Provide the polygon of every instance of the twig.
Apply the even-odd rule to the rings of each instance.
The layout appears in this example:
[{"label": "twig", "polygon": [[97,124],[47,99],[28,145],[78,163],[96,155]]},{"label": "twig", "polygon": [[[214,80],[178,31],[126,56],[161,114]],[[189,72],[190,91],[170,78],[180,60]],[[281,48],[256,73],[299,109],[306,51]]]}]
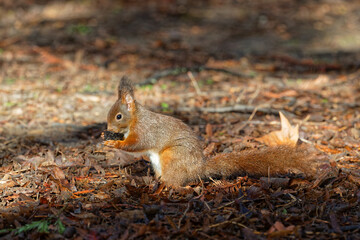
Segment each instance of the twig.
[{"label": "twig", "polygon": [[288,193],[288,194],[292,199],[291,201],[285,204],[277,205],[276,208],[281,208],[279,207],[285,208],[290,206],[302,200],[299,200],[294,196],[292,194]]},{"label": "twig", "polygon": [[246,127],[251,120],[252,120],[256,113],[258,109],[258,107],[255,107],[255,108],[250,116],[247,121],[246,121],[237,129],[237,133],[238,132]]},{"label": "twig", "polygon": [[[260,233],[242,224],[237,222],[238,221],[242,219],[245,215],[246,214],[243,214],[239,217],[237,217],[233,219],[218,223],[214,224],[211,225],[206,228],[210,228],[208,229],[218,227],[220,226],[231,223],[232,224],[237,225],[241,227],[249,229],[255,233]],[[194,230],[196,231],[194,232],[198,232],[203,230],[205,228],[199,228]]]},{"label": "twig", "polygon": [[147,77],[144,81],[137,84],[138,86],[142,86],[151,84],[155,84],[158,80],[164,77],[171,76],[175,76],[190,72],[212,71],[225,73],[236,77],[245,78],[253,78],[254,76],[241,73],[239,73],[224,69],[220,68],[207,67],[203,66],[199,66],[195,67],[184,67],[168,69],[158,72],[148,78]]},{"label": "twig", "polygon": [[[256,108],[256,112],[260,112],[268,114],[279,115],[280,110],[268,108],[258,108],[254,106],[236,104],[236,105],[224,107],[206,107],[200,108],[182,107],[177,109],[178,111],[189,112],[198,111],[208,113],[223,113],[234,112],[249,113],[253,113]],[[294,114],[287,111],[281,110],[284,113],[288,115],[293,117],[295,116]]]},{"label": "twig", "polygon": [[260,92],[260,88],[258,87],[257,86],[256,90],[252,95],[248,102],[249,105],[251,105],[256,97],[258,96]]},{"label": "twig", "polygon": [[181,221],[182,221],[189,210],[190,208],[190,202],[189,202],[187,207],[185,211],[179,220],[178,224],[178,228],[179,230],[181,225]]},{"label": "twig", "polygon": [[233,201],[227,203],[217,208],[216,210],[219,210],[228,206],[236,202],[237,201],[242,199],[242,197],[243,199],[245,195],[242,195],[242,196]]},{"label": "twig", "polygon": [[187,72],[188,77],[189,77],[195,89],[198,96],[202,95],[202,93],[198,84],[191,71]]}]

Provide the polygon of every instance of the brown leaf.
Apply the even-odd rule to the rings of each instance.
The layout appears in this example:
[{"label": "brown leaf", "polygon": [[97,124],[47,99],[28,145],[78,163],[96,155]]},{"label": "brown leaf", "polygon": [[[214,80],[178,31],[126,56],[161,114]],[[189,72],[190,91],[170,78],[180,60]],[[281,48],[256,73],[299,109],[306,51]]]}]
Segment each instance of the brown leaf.
[{"label": "brown leaf", "polygon": [[13,180],[9,179],[5,180],[0,180],[0,189],[3,189],[10,188],[16,185],[16,184]]},{"label": "brown leaf", "polygon": [[283,113],[279,112],[281,123],[281,130],[279,131],[274,131],[262,137],[255,139],[270,146],[285,145],[297,146],[295,145],[297,144],[299,137],[299,125],[294,126],[296,127],[291,126],[290,122],[288,120],[283,114]]},{"label": "brown leaf", "polygon": [[257,235],[251,230],[247,228],[242,228],[243,236],[244,234],[244,239],[249,240],[256,240],[265,239],[261,237],[262,236]]},{"label": "brown leaf", "polygon": [[322,171],[317,178],[313,183],[312,189],[317,187],[321,185],[323,183],[329,179],[336,177],[338,174],[337,170],[336,169],[328,168]]},{"label": "brown leaf", "polygon": [[348,179],[352,182],[356,183],[356,184],[360,185],[360,177],[357,177],[350,174],[349,176],[348,174]]},{"label": "brown leaf", "polygon": [[52,174],[54,178],[60,180],[65,179],[65,175],[63,171],[58,167],[57,166],[53,166],[52,170]]},{"label": "brown leaf", "polygon": [[263,95],[264,96],[271,98],[275,98],[290,97],[294,97],[298,95],[298,93],[296,91],[292,90],[287,90],[280,93],[266,92],[264,92]]},{"label": "brown leaf", "polygon": [[100,190],[108,190],[114,185],[115,181],[114,180],[110,180],[110,181],[100,187]]},{"label": "brown leaf", "polygon": [[35,201],[33,198],[29,197],[26,195],[22,193],[19,193],[19,198],[23,201]]},{"label": "brown leaf", "polygon": [[286,228],[280,221],[276,221],[274,225],[273,226],[275,230],[279,231],[286,230]]},{"label": "brown leaf", "polygon": [[211,137],[213,135],[213,131],[212,126],[209,122],[206,126],[205,130],[206,134],[207,137]]},{"label": "brown leaf", "polygon": [[294,178],[296,179],[291,179],[289,186],[289,187],[298,186],[306,186],[310,184],[310,182],[308,180],[299,178]]},{"label": "brown leaf", "polygon": [[321,151],[329,154],[337,154],[343,152],[341,151],[336,149],[332,149],[326,146],[322,145],[315,145],[316,148]]},{"label": "brown leaf", "polygon": [[93,194],[94,197],[101,200],[110,199],[110,195],[103,192],[99,192],[95,194]]},{"label": "brown leaf", "polygon": [[273,226],[271,226],[267,233],[269,237],[283,237],[293,233],[296,229],[297,228],[293,225],[286,227],[280,221],[276,221]]},{"label": "brown leaf", "polygon": [[94,191],[94,189],[91,189],[87,190],[79,191],[72,193],[75,195],[85,194],[90,193]]},{"label": "brown leaf", "polygon": [[212,154],[214,151],[217,144],[214,142],[212,142],[203,150],[204,156],[208,156]]},{"label": "brown leaf", "polygon": [[276,221],[270,228],[267,233],[269,233],[269,234],[277,231],[281,231],[286,229],[284,225],[279,221]]}]

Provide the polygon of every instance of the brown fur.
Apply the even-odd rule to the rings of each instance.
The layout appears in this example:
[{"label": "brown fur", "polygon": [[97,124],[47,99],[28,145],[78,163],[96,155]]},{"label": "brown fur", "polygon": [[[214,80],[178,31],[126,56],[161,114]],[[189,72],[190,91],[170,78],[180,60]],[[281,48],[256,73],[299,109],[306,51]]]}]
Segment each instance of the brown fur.
[{"label": "brown fur", "polygon": [[212,176],[217,175],[226,177],[236,174],[241,175],[246,174],[257,177],[262,176],[269,176],[284,175],[290,173],[302,173],[306,175],[311,176],[315,174],[314,164],[310,162],[312,155],[305,147],[296,147],[284,145],[263,148],[265,149],[258,149],[246,150],[239,152],[220,154],[208,160],[205,169],[205,176]]},{"label": "brown fur", "polygon": [[[172,117],[152,112],[148,110],[135,101],[131,83],[128,79],[123,78],[120,83],[118,91],[119,98],[111,108],[108,115],[108,130],[128,134],[124,141],[106,141],[105,145],[121,149],[128,152],[152,155],[150,154],[154,153],[158,154],[160,162],[160,169],[156,169],[156,163],[154,169],[157,176],[161,174],[161,178],[164,183],[178,187],[200,178],[218,175],[226,177],[236,174],[247,174],[257,176],[263,176],[285,174],[290,171],[295,172],[299,171],[309,175],[314,174],[314,170],[311,168],[310,155],[303,149],[287,146],[270,147],[262,150],[249,150],[240,152],[225,154],[220,154],[211,159],[206,160],[203,154],[202,147],[197,137],[191,129],[181,121]],[[120,121],[116,119],[116,115],[121,113],[123,117]]]}]

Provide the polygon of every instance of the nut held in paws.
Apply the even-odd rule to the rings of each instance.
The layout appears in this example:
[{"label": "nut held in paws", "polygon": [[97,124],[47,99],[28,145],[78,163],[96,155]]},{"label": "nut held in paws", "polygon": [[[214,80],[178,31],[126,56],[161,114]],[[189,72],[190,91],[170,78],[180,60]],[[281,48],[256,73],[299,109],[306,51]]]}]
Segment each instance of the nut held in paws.
[{"label": "nut held in paws", "polygon": [[104,131],[104,139],[105,141],[110,140],[124,140],[124,135],[123,133],[119,133],[108,131]]}]

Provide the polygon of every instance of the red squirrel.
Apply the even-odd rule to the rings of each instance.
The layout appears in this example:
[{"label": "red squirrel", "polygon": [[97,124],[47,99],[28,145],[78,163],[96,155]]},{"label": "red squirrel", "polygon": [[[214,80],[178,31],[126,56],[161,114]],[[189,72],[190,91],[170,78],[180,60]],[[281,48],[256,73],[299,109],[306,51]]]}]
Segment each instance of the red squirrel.
[{"label": "red squirrel", "polygon": [[105,140],[104,145],[117,148],[137,156],[147,155],[155,172],[156,177],[160,177],[163,183],[176,187],[180,187],[185,185],[190,182],[200,180],[198,179],[214,176],[220,176],[227,177],[232,175],[271,176],[290,173],[289,171],[296,172],[300,171],[307,175],[313,174],[313,169],[309,163],[307,153],[303,149],[291,146],[283,145],[261,149],[246,150],[238,152],[226,153],[220,154],[208,159],[204,157],[202,147],[197,137],[190,127],[178,119],[173,117],[157,113],[150,111],[136,101],[134,97],[134,89],[131,81],[124,77],[120,81],[118,89],[118,98],[109,111],[107,117],[108,131],[120,134],[124,138],[121,140]]}]

